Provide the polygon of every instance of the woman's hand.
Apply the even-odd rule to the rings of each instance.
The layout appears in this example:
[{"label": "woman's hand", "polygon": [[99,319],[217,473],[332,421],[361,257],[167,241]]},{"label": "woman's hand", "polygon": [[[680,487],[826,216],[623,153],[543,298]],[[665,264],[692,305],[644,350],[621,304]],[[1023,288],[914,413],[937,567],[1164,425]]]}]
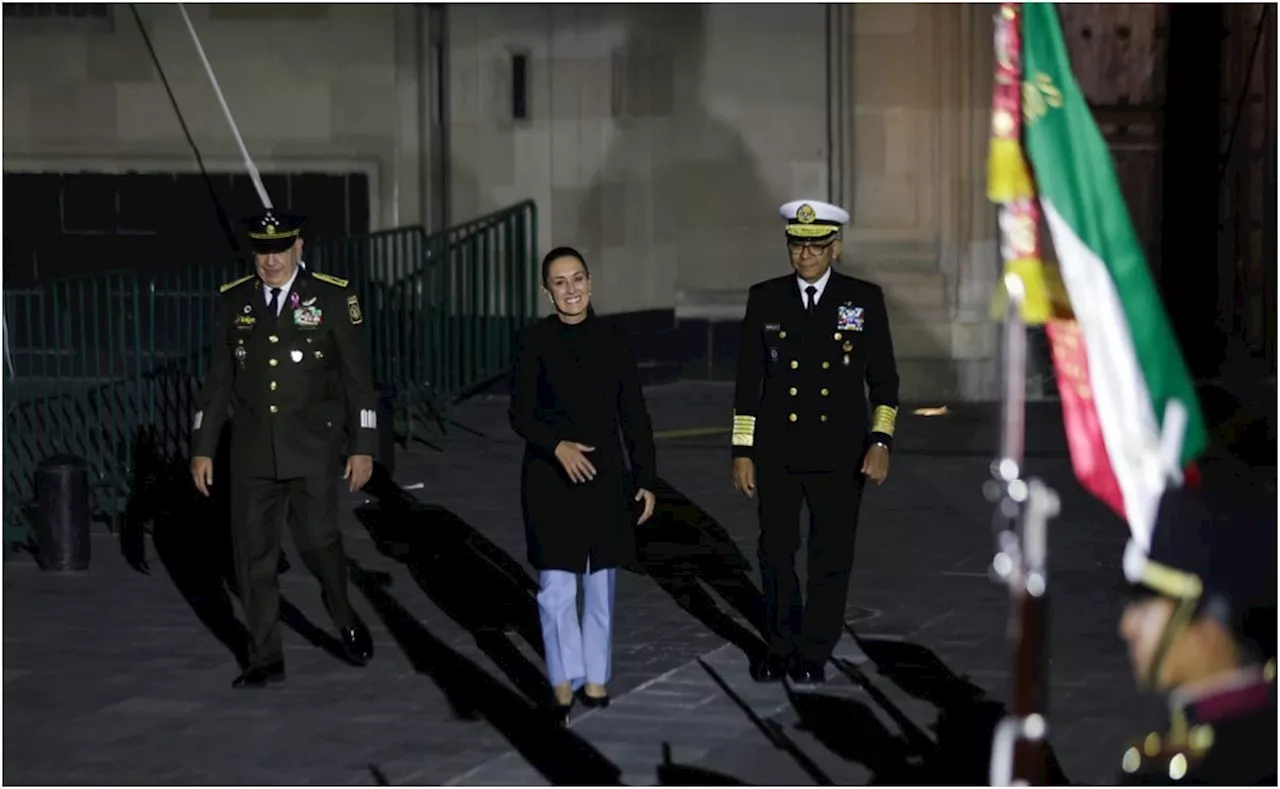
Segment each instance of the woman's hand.
[{"label": "woman's hand", "polygon": [[654,494],[646,489],[640,488],[635,496],[635,501],[639,501],[643,500],[644,504],[643,514],[639,517],[638,524],[644,524],[652,515],[655,508],[656,498]]},{"label": "woman's hand", "polygon": [[586,458],[585,453],[594,451],[594,447],[571,441],[561,441],[556,447],[554,453],[564,469],[574,483],[586,482],[594,479],[596,472],[594,465]]}]

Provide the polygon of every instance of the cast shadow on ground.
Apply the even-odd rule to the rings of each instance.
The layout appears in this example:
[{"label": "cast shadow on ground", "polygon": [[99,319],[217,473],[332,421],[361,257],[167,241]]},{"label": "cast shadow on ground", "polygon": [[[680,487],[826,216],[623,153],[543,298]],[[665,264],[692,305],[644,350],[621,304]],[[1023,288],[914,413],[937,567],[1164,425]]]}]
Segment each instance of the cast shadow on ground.
[{"label": "cast shadow on ground", "polygon": [[555,785],[621,785],[621,771],[576,733],[554,722],[545,705],[531,702],[435,636],[386,589],[388,579],[385,574],[366,572],[357,563],[351,562],[352,583],[364,594],[416,671],[432,678],[459,717],[484,719],[498,731],[527,762]]},{"label": "cast shadow on ground", "polygon": [[[726,530],[712,516],[665,480],[658,479],[653,488],[657,502],[652,519],[636,529],[637,566],[628,568],[648,575],[683,609],[703,623],[708,629],[741,649],[752,662],[762,658],[768,648],[762,637],[766,623],[763,597],[751,577],[753,569]],[[745,627],[717,604],[708,590],[713,591],[748,622],[753,630]]]},{"label": "cast shadow on ground", "polygon": [[[146,554],[146,535],[149,531],[155,552],[173,583],[205,627],[232,653],[241,669],[246,667],[249,633],[234,611],[231,595],[238,595],[232,558],[228,485],[215,483],[231,478],[225,450],[217,453],[214,474],[215,484],[208,499],[196,491],[190,478],[187,458],[166,458],[160,450],[153,431],[144,426],[136,435],[130,496],[120,530],[121,549],[129,565],[142,574],[151,574]],[[280,620],[314,646],[346,662],[340,641],[312,622],[282,595],[280,599]],[[279,572],[290,569],[282,551]]]},{"label": "cast shadow on ground", "polygon": [[734,777],[718,771],[693,766],[674,763],[671,759],[670,744],[664,742],[662,746],[663,762],[657,767],[657,785],[668,786],[705,786],[750,785]]},{"label": "cast shadow on ground", "polygon": [[539,588],[520,563],[453,512],[441,506],[423,503],[394,483],[383,467],[378,469],[363,491],[374,500],[357,508],[355,514],[370,535],[380,553],[405,565],[418,585],[438,608],[473,635],[477,645],[532,703],[545,703],[549,695],[548,683],[541,669],[526,657],[509,634],[514,634],[542,658],[543,649],[536,595]]},{"label": "cast shadow on ground", "polygon": [[[849,630],[878,673],[912,697],[928,702],[938,710],[931,738],[912,723],[908,717],[876,689],[861,670],[848,661],[836,659],[835,666],[855,684],[868,691],[874,701],[894,719],[903,734],[892,734],[866,706],[856,701],[815,694],[791,694],[791,700],[803,726],[836,755],[866,765],[874,774],[873,783],[906,784],[984,785],[988,783],[992,738],[997,725],[1007,712],[1004,704],[988,696],[984,690],[954,673],[928,647],[901,641],[859,637]],[[1051,749],[1049,784],[1061,785],[1069,783]]]}]

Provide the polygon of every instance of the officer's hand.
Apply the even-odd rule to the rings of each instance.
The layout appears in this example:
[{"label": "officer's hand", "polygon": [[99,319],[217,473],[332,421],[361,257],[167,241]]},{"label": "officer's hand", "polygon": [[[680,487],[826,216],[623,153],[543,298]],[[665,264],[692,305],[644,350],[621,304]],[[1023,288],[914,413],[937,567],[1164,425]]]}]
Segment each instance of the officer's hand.
[{"label": "officer's hand", "polygon": [[211,496],[208,487],[213,484],[213,459],[206,456],[194,456],[190,464],[190,472],[196,488],[206,497]]},{"label": "officer's hand", "polygon": [[750,498],[754,498],[755,488],[755,478],[754,463],[751,458],[740,457],[732,459],[732,476],[735,489]]},{"label": "officer's hand", "polygon": [[656,497],[653,493],[646,489],[640,488],[635,497],[636,502],[643,500],[644,504],[644,510],[638,520],[638,524],[644,524],[652,515],[655,508]]},{"label": "officer's hand", "polygon": [[586,458],[585,453],[594,451],[594,447],[571,441],[560,441],[555,450],[555,455],[572,481],[578,483],[589,481],[595,478],[596,472],[594,465]]},{"label": "officer's hand", "polygon": [[872,445],[866,452],[861,472],[877,484],[881,484],[887,478],[890,462],[888,450],[879,445]]},{"label": "officer's hand", "polygon": [[344,475],[344,479],[349,480],[349,488],[352,493],[361,489],[371,479],[373,468],[373,457],[369,455],[358,455],[352,454],[348,458]]}]

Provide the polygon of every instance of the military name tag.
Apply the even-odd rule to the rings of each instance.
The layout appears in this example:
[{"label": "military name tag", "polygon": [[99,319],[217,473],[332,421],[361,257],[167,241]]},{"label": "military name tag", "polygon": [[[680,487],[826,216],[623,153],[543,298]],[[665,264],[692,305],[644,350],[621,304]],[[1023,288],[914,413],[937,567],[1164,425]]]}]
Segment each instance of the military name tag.
[{"label": "military name tag", "polygon": [[846,306],[842,305],[838,307],[838,317],[837,330],[842,331],[862,331],[864,323],[864,311],[862,307]]},{"label": "military name tag", "polygon": [[776,323],[766,323],[764,326],[764,331],[769,332],[777,332],[781,330],[780,324]]}]

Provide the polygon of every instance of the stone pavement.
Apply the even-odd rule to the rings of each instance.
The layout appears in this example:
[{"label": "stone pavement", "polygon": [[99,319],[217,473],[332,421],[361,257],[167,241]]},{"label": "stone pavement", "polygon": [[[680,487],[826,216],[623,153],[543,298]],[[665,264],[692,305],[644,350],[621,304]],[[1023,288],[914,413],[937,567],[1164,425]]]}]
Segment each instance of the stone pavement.
[{"label": "stone pavement", "polygon": [[[230,690],[236,658],[213,634],[227,628],[215,593],[185,575],[218,562],[204,542],[147,544],[149,575],[129,568],[113,535],[95,533],[93,567],[83,576],[50,576],[21,558],[4,563],[4,782],[44,784],[341,784],[752,783],[982,782],[987,755],[980,736],[1010,692],[1007,594],[985,576],[992,549],[989,506],[980,493],[995,436],[991,407],[961,407],[941,418],[901,417],[891,481],[866,495],[847,617],[858,636],[841,642],[845,669],[821,693],[788,695],[782,686],[758,687],[746,679],[747,653],[761,646],[749,623],[758,613],[754,507],[729,486],[724,436],[659,441],[662,513],[641,535],[640,568],[619,574],[611,707],[576,713],[568,731],[547,730],[531,704],[543,692],[534,606],[524,554],[517,476],[522,445],[506,426],[504,398],[484,396],[457,408],[453,418],[484,436],[458,431],[399,458],[396,479],[425,504],[411,519],[343,516],[344,540],[356,565],[354,603],[374,633],[377,654],[369,668],[354,669],[336,661],[313,579],[298,564],[281,579],[290,625],[285,631],[288,683],[258,694]],[[1061,491],[1065,509],[1051,536],[1052,655],[1051,736],[1060,765],[1073,782],[1100,782],[1112,775],[1127,737],[1159,722],[1156,702],[1136,694],[1115,629],[1124,526],[1078,488],[1071,476],[1055,405],[1033,403],[1028,428],[1028,467]],[[731,389],[723,384],[678,383],[648,390],[658,431],[723,426],[730,411]],[[363,499],[345,494],[348,513]]]}]

